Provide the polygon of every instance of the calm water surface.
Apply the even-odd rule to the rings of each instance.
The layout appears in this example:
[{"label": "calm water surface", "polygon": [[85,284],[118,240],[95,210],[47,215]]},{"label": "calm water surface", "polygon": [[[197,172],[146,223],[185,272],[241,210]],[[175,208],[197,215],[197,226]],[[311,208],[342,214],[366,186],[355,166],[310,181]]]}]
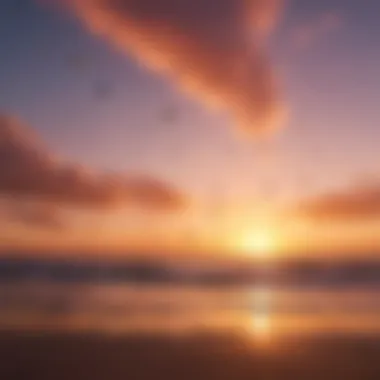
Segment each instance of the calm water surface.
[{"label": "calm water surface", "polygon": [[218,288],[161,286],[86,284],[61,284],[24,282],[3,284],[0,289],[0,324],[3,329],[21,329],[86,330],[109,333],[122,333],[134,331],[149,332],[159,331],[169,334],[184,334],[189,332],[214,331],[248,333],[261,339],[274,339],[283,335],[318,334],[322,333],[337,334],[380,334],[380,289],[356,289],[348,288],[336,290],[323,288],[305,289],[277,289],[273,287]]}]

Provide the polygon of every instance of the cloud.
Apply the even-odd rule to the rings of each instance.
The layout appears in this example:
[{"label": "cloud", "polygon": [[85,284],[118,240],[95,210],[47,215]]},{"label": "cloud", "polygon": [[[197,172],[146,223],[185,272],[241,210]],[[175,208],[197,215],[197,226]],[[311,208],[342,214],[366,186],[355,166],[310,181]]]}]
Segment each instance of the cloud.
[{"label": "cloud", "polygon": [[311,45],[335,31],[341,28],[344,22],[343,18],[338,12],[330,11],[322,14],[307,23],[302,24],[295,28],[292,35],[293,45],[298,49],[302,49],[310,47]]},{"label": "cloud", "polygon": [[363,185],[358,185],[335,193],[327,194],[304,201],[299,204],[296,209],[298,215],[303,216],[312,220],[321,221],[340,221],[338,222],[373,221],[380,220],[380,181],[376,181]]},{"label": "cloud", "polygon": [[7,199],[0,203],[0,217],[2,222],[20,224],[27,227],[40,228],[56,230],[60,230],[66,227],[60,211],[55,205],[38,202],[26,201],[19,199],[13,200]]},{"label": "cloud", "polygon": [[54,215],[53,206],[60,207],[89,208],[109,208],[121,206],[143,208],[150,210],[174,210],[182,206],[185,198],[173,187],[157,179],[143,176],[126,176],[119,174],[108,174],[91,172],[82,166],[66,163],[51,154],[48,150],[33,132],[15,118],[4,115],[0,117],[0,196],[7,201],[40,204],[44,204],[46,208],[40,208],[40,215],[37,215],[35,209],[29,207],[28,213],[35,218],[45,218],[49,214]]},{"label": "cloud", "polygon": [[239,127],[246,132],[253,133],[267,132],[279,126],[284,115],[284,108],[278,92],[274,72],[265,51],[266,39],[277,24],[282,10],[282,0],[92,0],[62,0],[93,33],[104,37],[127,54],[132,54],[148,67],[171,78],[181,88],[193,94],[206,104],[227,111]]}]

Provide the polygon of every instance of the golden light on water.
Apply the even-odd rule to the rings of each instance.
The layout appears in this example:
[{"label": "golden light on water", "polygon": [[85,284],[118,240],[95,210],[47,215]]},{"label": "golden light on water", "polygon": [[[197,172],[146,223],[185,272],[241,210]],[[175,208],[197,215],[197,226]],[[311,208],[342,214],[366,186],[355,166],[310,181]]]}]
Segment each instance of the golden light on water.
[{"label": "golden light on water", "polygon": [[253,307],[253,313],[250,318],[249,325],[248,327],[251,334],[256,338],[262,340],[268,340],[271,336],[273,327],[272,322],[271,307],[273,299],[273,294],[269,289],[266,288],[262,289],[256,289],[253,293],[252,305]]}]

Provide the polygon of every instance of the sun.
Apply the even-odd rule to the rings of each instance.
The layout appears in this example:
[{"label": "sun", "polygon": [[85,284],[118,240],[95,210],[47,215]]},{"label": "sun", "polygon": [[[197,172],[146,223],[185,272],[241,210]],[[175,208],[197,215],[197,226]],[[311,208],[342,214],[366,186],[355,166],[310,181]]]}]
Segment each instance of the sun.
[{"label": "sun", "polygon": [[253,256],[257,258],[268,258],[273,255],[277,248],[277,240],[274,235],[274,234],[269,231],[263,230],[258,231],[252,231],[243,235],[240,242],[241,247],[244,252]]},{"label": "sun", "polygon": [[252,317],[250,329],[253,334],[257,337],[262,338],[268,338],[271,332],[271,326],[272,328],[271,320],[270,316],[267,314],[263,314],[259,315],[253,315]]}]

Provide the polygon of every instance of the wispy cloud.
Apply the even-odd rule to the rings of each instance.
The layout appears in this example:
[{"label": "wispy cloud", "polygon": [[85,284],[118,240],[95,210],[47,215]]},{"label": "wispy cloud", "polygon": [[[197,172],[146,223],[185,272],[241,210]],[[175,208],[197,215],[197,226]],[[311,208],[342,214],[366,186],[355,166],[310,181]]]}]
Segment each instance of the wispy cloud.
[{"label": "wispy cloud", "polygon": [[317,221],[346,222],[356,222],[380,220],[380,181],[375,180],[370,183],[359,185],[355,185],[341,191],[323,195],[302,202],[295,208],[298,215]]},{"label": "wispy cloud", "polygon": [[266,37],[272,32],[278,21],[282,8],[282,0],[82,0],[61,0],[68,5],[93,33],[105,37],[127,54],[132,54],[148,67],[174,80],[180,88],[189,91],[206,104],[226,110],[240,128],[251,133],[263,132],[278,127],[284,115],[284,109],[270,61],[265,52]]},{"label": "wispy cloud", "polygon": [[[15,118],[4,115],[0,117],[0,197],[11,202],[14,217],[21,218],[25,220],[55,220],[55,211],[54,206],[61,207],[101,209],[121,206],[143,208],[149,210],[174,210],[181,207],[184,202],[184,196],[173,187],[155,178],[144,176],[127,176],[119,174],[96,173],[78,165],[66,163],[51,153],[31,130]],[[39,205],[38,210],[30,204]],[[16,201],[19,206],[15,207]]]},{"label": "wispy cloud", "polygon": [[61,214],[60,210],[56,205],[49,203],[29,201],[27,200],[6,198],[0,204],[0,221],[15,224],[19,224],[23,226],[35,228],[40,228],[52,230],[57,230],[64,229],[66,225]]},{"label": "wispy cloud", "polygon": [[295,48],[300,49],[304,49],[309,47],[318,42],[322,39],[326,38],[329,34],[335,31],[340,29],[344,24],[344,19],[342,15],[338,12],[334,11],[329,11],[319,15],[308,21],[294,28],[292,35],[292,42]]}]

